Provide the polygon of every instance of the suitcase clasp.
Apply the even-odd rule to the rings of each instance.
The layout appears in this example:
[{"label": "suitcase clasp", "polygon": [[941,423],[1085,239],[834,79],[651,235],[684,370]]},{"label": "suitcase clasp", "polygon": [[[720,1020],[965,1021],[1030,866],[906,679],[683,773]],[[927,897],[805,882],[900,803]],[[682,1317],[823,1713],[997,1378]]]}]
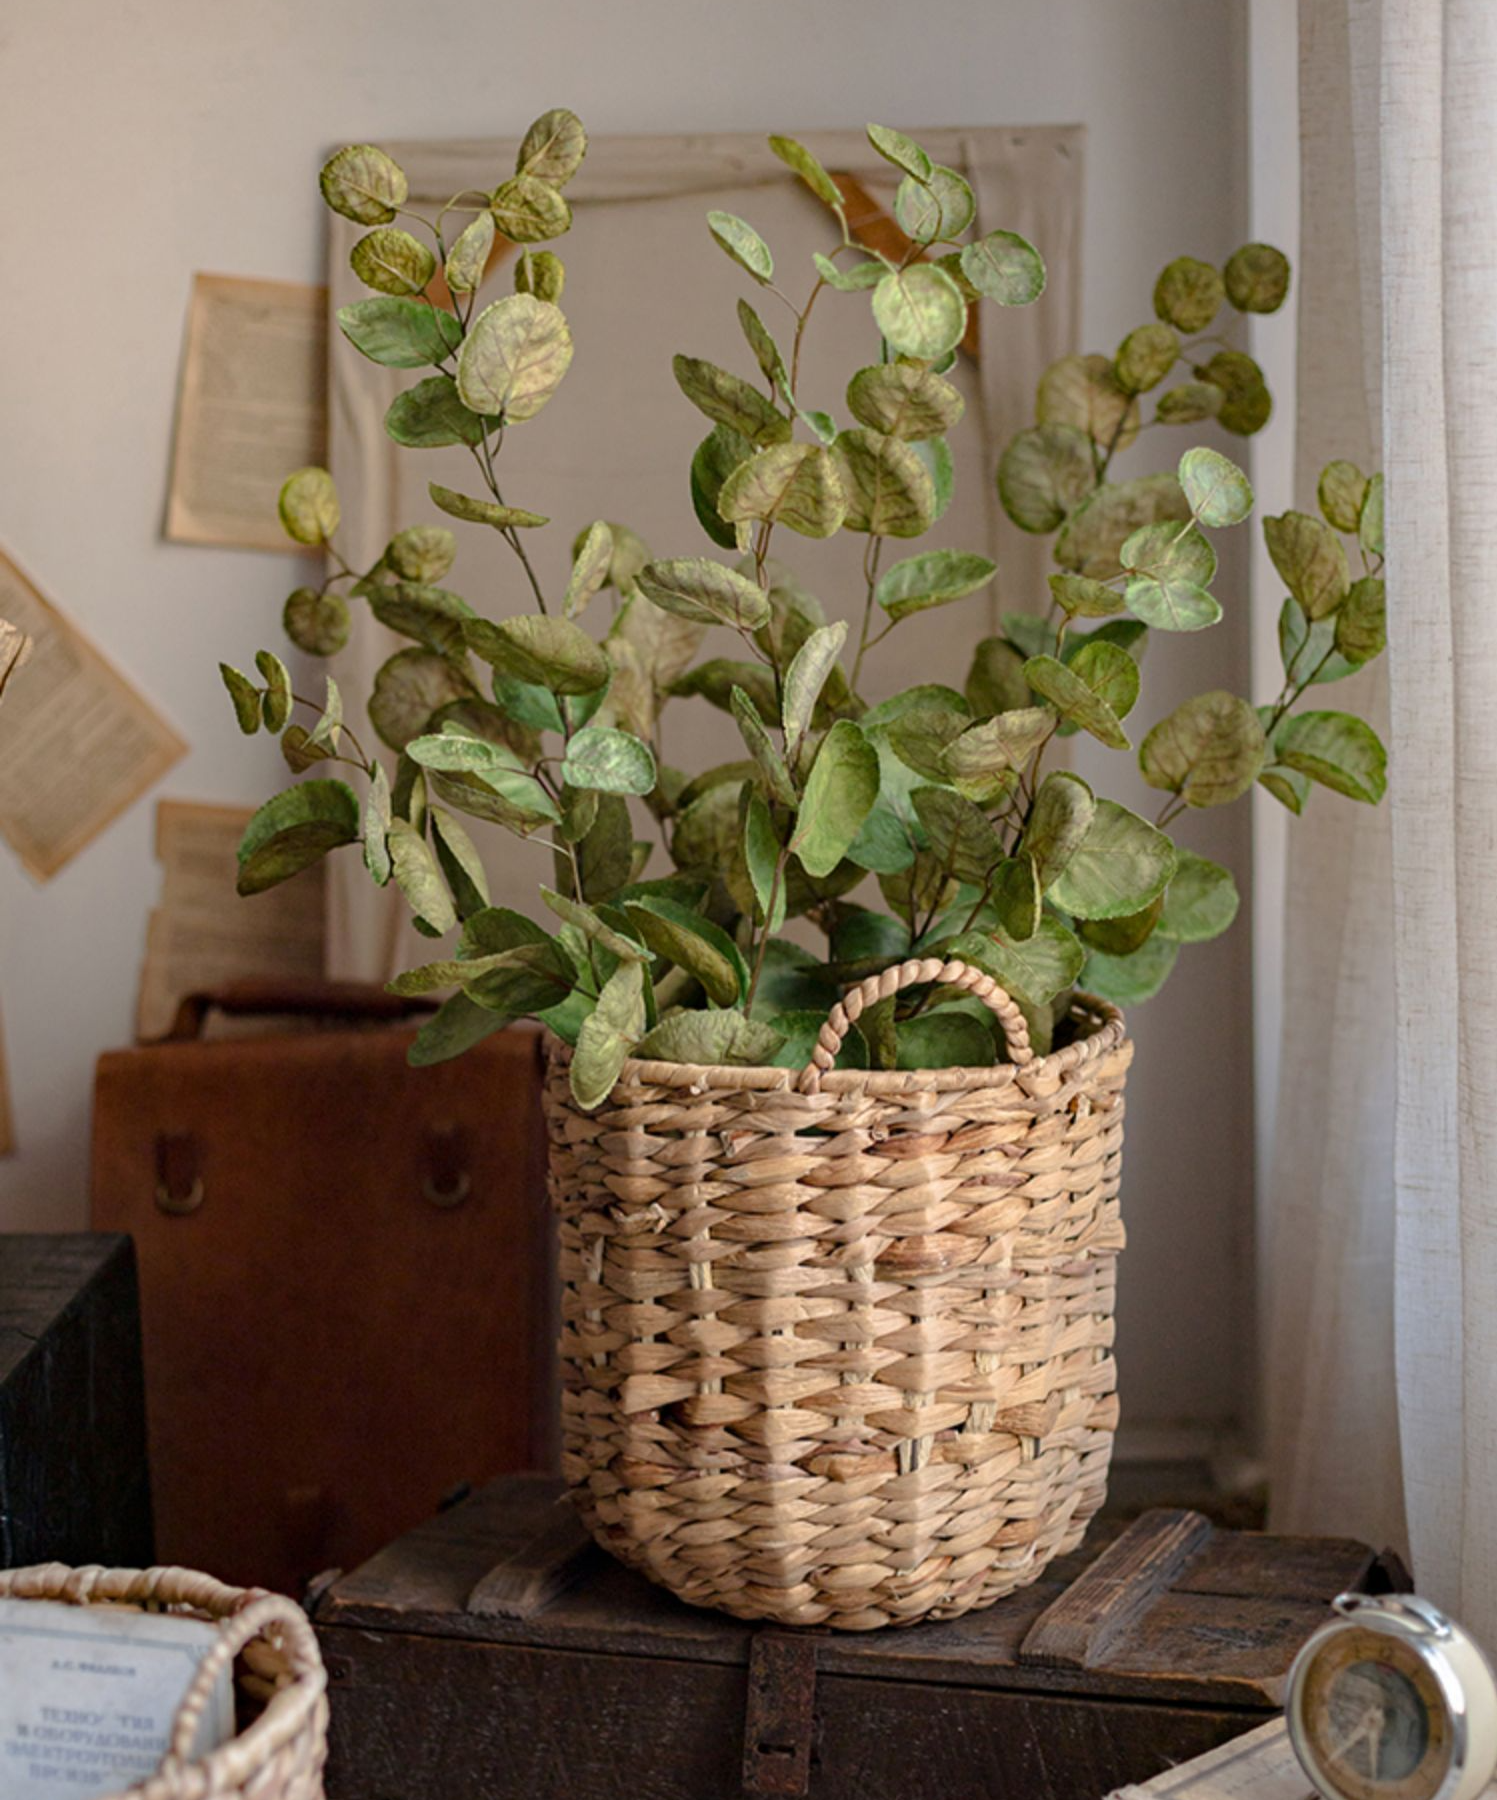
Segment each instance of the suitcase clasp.
[{"label": "suitcase clasp", "polygon": [[747,1796],[802,1800],[809,1794],[815,1725],[816,1639],[808,1635],[760,1629],[751,1640],[744,1730],[743,1791]]}]

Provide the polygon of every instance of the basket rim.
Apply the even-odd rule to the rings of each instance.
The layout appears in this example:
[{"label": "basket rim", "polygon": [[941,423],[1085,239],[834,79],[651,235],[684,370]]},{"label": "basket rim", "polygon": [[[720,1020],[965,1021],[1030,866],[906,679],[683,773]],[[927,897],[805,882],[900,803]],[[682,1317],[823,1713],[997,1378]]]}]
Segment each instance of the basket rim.
[{"label": "basket rim", "polygon": [[[1010,1061],[987,1065],[908,1070],[829,1070],[820,1077],[820,1095],[806,1095],[797,1088],[803,1070],[765,1065],[703,1065],[633,1058],[625,1060],[612,1095],[626,1085],[700,1092],[709,1089],[781,1093],[813,1108],[820,1099],[865,1095],[874,1098],[896,1098],[918,1092],[944,1092],[1027,1083],[1037,1076],[1067,1076],[1130,1041],[1123,1012],[1114,1003],[1079,989],[1073,993],[1071,1016],[1090,1029],[1067,1046],[1022,1065]],[[547,1025],[545,1039],[548,1055],[563,1066],[570,1061],[574,1050]]]}]

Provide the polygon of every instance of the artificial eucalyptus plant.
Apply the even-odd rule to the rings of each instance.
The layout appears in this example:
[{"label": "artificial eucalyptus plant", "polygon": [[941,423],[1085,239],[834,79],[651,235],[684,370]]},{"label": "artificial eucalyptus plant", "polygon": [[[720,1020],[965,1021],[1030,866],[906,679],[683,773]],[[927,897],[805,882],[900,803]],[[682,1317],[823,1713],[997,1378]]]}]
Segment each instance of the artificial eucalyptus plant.
[{"label": "artificial eucalyptus plant", "polygon": [[[1040,1049],[1067,1031],[1075,985],[1130,1002],[1156,991],[1184,946],[1225,930],[1238,906],[1229,871],[1172,842],[1165,825],[1262,785],[1298,813],[1313,781],[1370,803],[1384,791],[1384,751],[1369,726],[1348,714],[1300,707],[1308,689],[1362,665],[1383,647],[1380,480],[1336,462],[1321,480],[1321,519],[1292,511],[1263,526],[1284,583],[1284,687],[1267,707],[1217,691],[1188,701],[1143,734],[1137,762],[1164,800],[1152,823],[1046,759],[1078,729],[1124,754],[1149,631],[1199,630],[1220,618],[1211,532],[1243,521],[1253,497],[1238,467],[1211,448],[1189,448],[1168,471],[1113,480],[1113,459],[1146,429],[1209,420],[1242,435],[1262,427],[1271,405],[1260,369],[1216,328],[1222,311],[1271,312],[1284,302],[1290,271],[1279,251],[1251,244],[1219,269],[1182,257],[1159,276],[1151,322],[1128,334],[1115,356],[1065,356],[1041,378],[1036,423],[1013,438],[996,473],[1003,507],[1023,530],[1056,535],[1048,610],[1014,614],[977,646],[962,688],[923,683],[872,706],[859,693],[868,655],[892,633],[918,638],[922,613],[978,593],[996,574],[987,555],[948,549],[896,554],[941,518],[953,490],[947,435],[964,408],[949,371],[976,303],[1030,304],[1046,280],[1034,246],[1002,229],[972,237],[976,204],[967,182],[897,130],[869,127],[871,144],[901,175],[893,210],[910,248],[897,260],[854,242],[837,184],[802,144],[775,136],[770,147],[825,205],[835,228],[802,304],[780,286],[769,246],[742,218],[709,212],[710,234],[786,321],[786,350],[747,298],[737,312],[759,382],[682,354],[675,381],[712,426],[690,463],[694,509],[717,554],[656,557],[627,526],[594,521],[578,535],[565,592],[546,594],[525,545],[549,520],[505,497],[509,440],[554,397],[572,357],[561,259],[543,248],[571,223],[564,190],[587,149],[577,116],[557,109],[536,121],[496,190],[456,195],[433,220],[410,212],[405,174],[377,147],[340,150],[320,176],[328,206],[366,227],[351,263],[374,297],[341,309],[340,328],[361,353],[388,367],[429,371],[389,407],[387,432],[403,447],[467,446],[479,494],[429,487],[435,509],[503,537],[533,610],[490,620],[443,584],[456,554],[452,531],[432,522],[400,530],[371,569],[351,569],[338,551],[338,494],[321,468],[291,475],[279,504],[290,537],[328,552],[328,577],[289,596],[283,623],[299,650],[329,656],[348,640],[351,601],[411,641],[378,670],[367,712],[392,768],[345,723],[335,683],[303,726],[285,665],[262,650],[256,679],[223,667],[243,731],[274,731],[300,781],[258,810],[240,846],[240,893],[260,893],[342,845],[358,845],[373,881],[399,884],[420,932],[455,945],[392,984],[401,994],[452,991],[416,1038],[413,1061],[438,1062],[520,1016],[537,1015],[574,1046],[572,1085],[581,1106],[600,1103],[629,1054],[679,1062],[801,1064],[838,989],[914,953],[956,955],[991,972],[1023,1005]],[[990,1064],[1005,1053],[995,1020],[971,998],[927,987],[865,1011],[843,1060],[876,1068]],[[802,390],[800,352],[826,291],[871,300],[874,359],[852,377],[834,418]],[[845,531],[860,541],[862,616],[850,631],[770,555],[788,533],[823,539]],[[484,821],[551,853],[552,885],[537,884],[547,923],[490,903],[483,862],[463,819]],[[660,755],[661,710],[690,695],[732,715],[743,754],[708,770],[680,771]],[[480,306],[477,295],[500,236],[515,243],[514,293]],[[327,771],[342,763],[365,778],[364,799]]]}]

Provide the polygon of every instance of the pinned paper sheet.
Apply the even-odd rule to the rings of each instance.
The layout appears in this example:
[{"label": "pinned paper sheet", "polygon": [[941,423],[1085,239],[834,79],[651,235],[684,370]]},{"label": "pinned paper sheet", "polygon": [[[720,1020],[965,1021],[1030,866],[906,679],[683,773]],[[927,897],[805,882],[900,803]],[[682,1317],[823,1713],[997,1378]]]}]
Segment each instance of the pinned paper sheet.
[{"label": "pinned paper sheet", "polygon": [[163,800],[157,806],[156,853],[163,870],[160,902],[149,918],[137,1007],[137,1037],[146,1042],[168,1033],[181,1001],[189,995],[214,990],[232,981],[254,978],[320,979],[324,971],[324,884],[321,864],[268,892],[245,899],[236,894],[237,845],[252,814],[249,808]]},{"label": "pinned paper sheet", "polygon": [[32,874],[43,880],[53,875],[185,753],[186,745],[146,700],[6,556],[0,553],[0,617],[35,645],[26,661],[13,657],[0,701],[0,830]]},{"label": "pinned paper sheet", "polygon": [[165,536],[183,542],[285,551],[297,548],[280,528],[276,500],[285,477],[299,467],[325,463],[327,454],[327,289],[310,285],[199,274],[195,277],[178,405]]}]

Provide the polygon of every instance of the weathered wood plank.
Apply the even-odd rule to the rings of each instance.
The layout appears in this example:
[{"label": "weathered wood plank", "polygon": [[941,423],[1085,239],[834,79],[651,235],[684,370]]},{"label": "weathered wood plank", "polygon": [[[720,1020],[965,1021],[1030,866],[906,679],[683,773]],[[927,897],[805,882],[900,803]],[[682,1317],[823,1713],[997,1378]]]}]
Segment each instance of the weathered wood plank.
[{"label": "weathered wood plank", "polygon": [[1213,1534],[1212,1524],[1198,1512],[1160,1510],[1140,1516],[1036,1621],[1018,1649],[1021,1663],[1049,1668],[1090,1669],[1105,1663],[1112,1648],[1138,1623]]},{"label": "weathered wood plank", "polygon": [[474,1616],[527,1620],[544,1609],[581,1576],[599,1553],[570,1500],[547,1483],[534,1489],[529,1506],[517,1507],[508,1523],[511,1534],[488,1569],[476,1582],[467,1599],[465,1611]]},{"label": "weathered wood plank", "polygon": [[[659,1657],[646,1668],[617,1656],[414,1638],[403,1641],[340,1626],[322,1631],[332,1710],[328,1800],[740,1800],[745,1676],[738,1670]],[[1153,1776],[1254,1726],[1262,1713],[1091,1700],[821,1675],[817,1681],[807,1800],[1078,1800]]]}]

